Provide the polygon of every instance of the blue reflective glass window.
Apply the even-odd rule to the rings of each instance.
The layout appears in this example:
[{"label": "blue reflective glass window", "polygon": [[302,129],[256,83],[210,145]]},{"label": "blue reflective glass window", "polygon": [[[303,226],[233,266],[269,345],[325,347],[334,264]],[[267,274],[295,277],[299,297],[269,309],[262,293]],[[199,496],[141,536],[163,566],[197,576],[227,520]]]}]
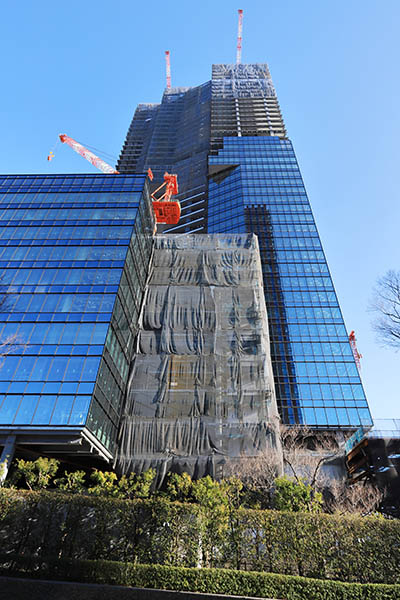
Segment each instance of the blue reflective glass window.
[{"label": "blue reflective glass window", "polygon": [[307,364],[307,371],[309,376],[312,377],[316,377],[317,375],[317,368],[315,363],[310,362],[310,363]]},{"label": "blue reflective glass window", "polygon": [[86,308],[87,313],[88,312],[98,312],[100,309],[102,302],[103,296],[99,294],[93,294],[88,297]]},{"label": "blue reflective glass window", "polygon": [[[60,340],[64,328],[64,324],[58,323],[51,323],[49,327],[48,324],[43,324],[43,329],[45,329],[47,333],[45,338],[42,338],[44,343],[51,344],[58,344]],[[39,328],[40,326],[36,326]]]},{"label": "blue reflective glass window", "polygon": [[93,331],[94,325],[90,323],[80,324],[77,337],[75,341],[76,344],[90,344],[91,339]]},{"label": "blue reflective glass window", "polygon": [[45,269],[42,273],[40,280],[40,284],[43,285],[47,285],[51,284],[57,272],[55,269]]},{"label": "blue reflective glass window", "polygon": [[22,398],[21,402],[16,415],[14,422],[14,424],[30,424],[37,405],[38,400],[38,396],[27,395]]},{"label": "blue reflective glass window", "polygon": [[13,379],[16,381],[27,381],[29,378],[36,360],[36,357],[32,356],[23,356],[14,375]]},{"label": "blue reflective glass window", "polygon": [[63,381],[64,373],[68,363],[68,358],[54,358],[49,372],[47,377],[48,381]]},{"label": "blue reflective glass window", "polygon": [[[325,400],[327,400],[331,398],[332,396],[331,386],[327,385],[321,385],[322,397]],[[326,406],[326,403],[325,404]]]},{"label": "blue reflective glass window", "polygon": [[69,424],[72,425],[85,424],[87,416],[87,412],[89,408],[91,396],[76,396],[71,413]]},{"label": "blue reflective glass window", "polygon": [[65,381],[78,381],[81,375],[84,363],[84,357],[74,357],[69,360],[68,367],[65,373],[64,378]]},{"label": "blue reflective glass window", "polygon": [[40,312],[42,306],[45,298],[42,294],[34,294],[29,305],[29,311],[35,313]]},{"label": "blue reflective glass window", "polygon": [[108,324],[96,324],[95,327],[92,339],[92,344],[103,344],[105,340],[107,334],[108,328]]},{"label": "blue reflective glass window", "polygon": [[79,326],[78,324],[72,323],[67,323],[64,328],[62,334],[60,341],[61,344],[73,344],[75,340]]},{"label": "blue reflective glass window", "polygon": [[73,396],[58,396],[55,408],[53,414],[51,418],[51,424],[55,425],[64,424],[68,424],[68,422],[74,398]]},{"label": "blue reflective glass window", "polygon": [[361,385],[354,385],[354,384],[350,387],[352,388],[353,396],[356,399],[363,399],[365,398],[363,390]]},{"label": "blue reflective glass window", "polygon": [[70,312],[72,309],[73,302],[74,296],[73,296],[69,294],[66,294],[61,297],[60,302],[58,306],[58,311],[61,312]]},{"label": "blue reflective glass window", "polygon": [[360,425],[361,423],[359,415],[357,409],[353,408],[349,408],[347,409],[349,416],[351,425]]},{"label": "blue reflective glass window", "polygon": [[32,422],[33,425],[48,425],[50,422],[50,418],[55,406],[56,402],[57,396],[40,396],[38,404]]},{"label": "blue reflective glass window", "polygon": [[343,399],[343,390],[341,385],[337,384],[333,384],[331,385],[332,395],[334,399],[339,399],[339,400]]},{"label": "blue reflective glass window", "polygon": [[357,368],[355,363],[354,362],[350,363],[351,362],[347,363],[346,362],[346,367],[348,376],[353,377],[357,377],[359,376]]},{"label": "blue reflective glass window", "polygon": [[338,425],[338,418],[336,412],[337,411],[333,408],[325,407],[327,418],[328,424],[332,426],[337,425]]},{"label": "blue reflective glass window", "polygon": [[7,356],[2,359],[4,363],[0,369],[0,380],[4,381],[8,381],[12,380],[16,369],[20,360],[20,357]]},{"label": "blue reflective glass window", "polygon": [[115,295],[105,294],[103,298],[101,306],[101,310],[104,312],[108,312],[112,311],[114,305],[115,299]]},{"label": "blue reflective glass window", "polygon": [[370,413],[368,409],[366,408],[359,408],[358,411],[360,419],[361,424],[366,427],[372,425],[372,421]]},{"label": "blue reflective glass window", "polygon": [[340,376],[338,377],[342,377],[346,376],[347,372],[346,364],[341,362],[338,362],[336,365],[338,375]]},{"label": "blue reflective glass window", "polygon": [[81,394],[92,394],[92,393],[94,389],[94,382],[83,382],[79,384],[78,388],[78,392]]},{"label": "blue reflective glass window", "polygon": [[6,396],[0,409],[0,424],[11,424],[13,421],[18,407],[20,402],[21,398],[20,396]]},{"label": "blue reflective glass window", "polygon": [[87,381],[94,381],[96,378],[99,365],[100,361],[100,357],[93,358],[91,357],[86,359],[83,373],[82,378]]},{"label": "blue reflective glass window", "polygon": [[23,343],[27,343],[30,339],[31,334],[35,326],[31,323],[21,323],[18,328],[18,333],[17,331],[18,339]]},{"label": "blue reflective glass window", "polygon": [[312,384],[311,386],[310,384],[311,396],[314,400],[318,400],[322,398],[322,394],[321,389],[319,385]]},{"label": "blue reflective glass window", "polygon": [[324,408],[315,408],[316,419],[316,423],[319,425],[324,425],[328,424],[328,422],[325,410]]},{"label": "blue reflective glass window", "polygon": [[312,408],[303,408],[302,411],[304,415],[304,422],[307,424],[314,424],[316,423],[316,419],[314,409]]},{"label": "blue reflective glass window", "polygon": [[27,294],[23,294],[18,297],[17,298],[15,303],[12,308],[13,311],[20,312],[25,312],[28,308],[28,306],[31,300],[31,296]]},{"label": "blue reflective glass window", "polygon": [[76,269],[72,269],[74,270],[67,271],[65,281],[67,281],[69,285],[78,284],[79,284],[82,276],[82,271]]},{"label": "blue reflective glass window", "polygon": [[60,391],[61,393],[70,395],[71,394],[75,394],[77,390],[78,386],[78,382],[66,382],[61,385]]},{"label": "blue reflective glass window", "polygon": [[342,384],[341,386],[343,394],[343,397],[348,400],[351,399],[353,399],[353,393],[352,388],[350,385]]},{"label": "blue reflective glass window", "polygon": [[53,360],[51,357],[39,356],[36,361],[32,372],[30,378],[31,381],[43,381],[47,378],[47,374],[51,366]]},{"label": "blue reflective glass window", "polygon": [[301,384],[297,386],[301,395],[302,398],[311,398],[311,393],[310,386],[306,384]]},{"label": "blue reflective glass window", "polygon": [[56,309],[57,305],[59,301],[59,296],[56,294],[48,294],[46,298],[45,299],[42,309],[45,312],[54,312]]},{"label": "blue reflective glass window", "polygon": [[327,371],[325,363],[317,363],[317,368],[318,376],[322,377],[326,377],[327,375]]},{"label": "blue reflective glass window", "polygon": [[72,310],[74,312],[84,312],[87,304],[88,299],[88,295],[86,294],[78,294],[73,297]]}]

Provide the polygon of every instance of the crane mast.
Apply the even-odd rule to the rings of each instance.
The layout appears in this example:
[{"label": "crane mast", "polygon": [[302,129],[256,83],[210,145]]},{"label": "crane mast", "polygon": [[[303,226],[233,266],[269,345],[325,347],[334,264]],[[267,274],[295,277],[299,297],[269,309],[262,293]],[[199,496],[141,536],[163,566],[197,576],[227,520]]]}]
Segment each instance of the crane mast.
[{"label": "crane mast", "polygon": [[236,60],[236,64],[240,64],[241,63],[242,43],[242,32],[243,14],[243,10],[239,8],[238,13],[238,26],[237,45]]},{"label": "crane mast", "polygon": [[361,364],[360,360],[362,357],[357,348],[356,341],[355,333],[356,332],[352,331],[349,335],[349,342],[352,349],[353,354],[359,373],[361,370]]},{"label": "crane mast", "polygon": [[170,57],[170,51],[165,51],[166,69],[166,87],[168,90],[171,89],[171,76]]}]

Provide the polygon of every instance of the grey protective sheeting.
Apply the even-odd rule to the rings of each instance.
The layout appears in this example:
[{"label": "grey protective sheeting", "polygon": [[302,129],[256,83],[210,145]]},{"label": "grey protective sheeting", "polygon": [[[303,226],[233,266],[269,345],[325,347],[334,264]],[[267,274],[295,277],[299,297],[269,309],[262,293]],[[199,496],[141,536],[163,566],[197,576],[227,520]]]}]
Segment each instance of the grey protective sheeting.
[{"label": "grey protective sheeting", "polygon": [[121,472],[140,471],[153,467],[157,470],[159,485],[168,471],[187,472],[195,478],[210,474],[217,478],[222,477],[226,461],[244,456],[254,456],[270,448],[279,449],[278,418],[269,348],[268,327],[257,238],[251,234],[220,235],[156,236],[150,277],[140,323],[136,354],[133,359],[124,414],[121,427],[118,467]]}]

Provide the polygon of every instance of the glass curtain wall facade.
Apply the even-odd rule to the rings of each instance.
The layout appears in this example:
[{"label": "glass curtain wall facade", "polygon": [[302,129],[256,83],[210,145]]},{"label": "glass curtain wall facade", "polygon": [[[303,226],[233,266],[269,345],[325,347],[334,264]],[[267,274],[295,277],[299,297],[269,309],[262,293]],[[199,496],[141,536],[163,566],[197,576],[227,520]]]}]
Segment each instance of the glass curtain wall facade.
[{"label": "glass curtain wall facade", "polygon": [[3,357],[0,372],[0,445],[9,434],[17,434],[17,444],[40,445],[44,439],[53,452],[72,452],[71,441],[79,439],[79,453],[91,452],[108,459],[113,458],[137,324],[152,248],[153,217],[145,175],[64,175],[48,176],[0,176],[0,264],[2,269],[1,288],[0,337],[7,356]]},{"label": "glass curtain wall facade", "polygon": [[[140,105],[135,114],[118,165],[119,169],[129,168],[129,155],[138,140],[142,166],[152,166],[148,147],[159,148],[160,172],[165,168],[181,176],[180,165],[174,158],[174,154],[165,154],[165,146],[154,132],[163,125],[163,136],[171,135],[175,141],[181,134],[173,122],[163,117],[168,105],[178,101],[183,107],[185,95],[201,88],[211,97],[203,104],[202,139],[202,154],[196,154],[200,130],[195,120],[191,122],[191,134],[186,139],[186,149],[197,155],[202,175],[205,171],[203,160],[207,154],[208,182],[200,204],[183,208],[184,218],[178,225],[165,231],[181,234],[197,231],[212,233],[256,233],[259,239],[277,399],[282,421],[287,424],[306,424],[313,428],[354,429],[361,425],[370,426],[372,421],[341,313],[294,151],[286,131],[274,86],[267,64],[239,65],[220,64],[212,66],[212,80],[199,88],[171,90],[165,93],[161,105],[152,105],[152,114],[147,113],[145,126],[141,121]],[[190,186],[186,173],[182,171],[184,183]],[[208,111],[209,131],[205,132]],[[184,107],[179,118],[184,121]],[[200,110],[199,103],[192,114]]]},{"label": "glass curtain wall facade", "polygon": [[250,231],[256,233],[259,240],[271,343],[271,353],[274,370],[276,390],[282,421],[289,424],[306,424],[312,427],[355,427],[371,424],[370,414],[322,247],[291,142],[277,137],[229,137],[224,139],[222,148],[209,159],[212,166],[223,165],[223,170],[210,178],[208,208],[208,232],[225,232]]}]

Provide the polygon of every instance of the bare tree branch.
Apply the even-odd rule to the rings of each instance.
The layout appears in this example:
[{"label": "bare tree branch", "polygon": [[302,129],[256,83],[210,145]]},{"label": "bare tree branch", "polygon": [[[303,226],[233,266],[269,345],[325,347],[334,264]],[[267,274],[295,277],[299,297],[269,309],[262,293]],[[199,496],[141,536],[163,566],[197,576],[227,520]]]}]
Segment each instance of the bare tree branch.
[{"label": "bare tree branch", "polygon": [[378,280],[370,306],[370,310],[377,314],[375,321],[373,323],[373,328],[377,334],[382,344],[399,349],[400,347],[400,271],[389,270],[383,277]]},{"label": "bare tree branch", "polygon": [[325,493],[325,504],[328,511],[332,513],[338,513],[342,514],[349,513],[355,513],[367,516],[377,510],[383,498],[383,492],[369,480],[361,481],[350,485],[345,479],[332,479],[326,483]]}]

